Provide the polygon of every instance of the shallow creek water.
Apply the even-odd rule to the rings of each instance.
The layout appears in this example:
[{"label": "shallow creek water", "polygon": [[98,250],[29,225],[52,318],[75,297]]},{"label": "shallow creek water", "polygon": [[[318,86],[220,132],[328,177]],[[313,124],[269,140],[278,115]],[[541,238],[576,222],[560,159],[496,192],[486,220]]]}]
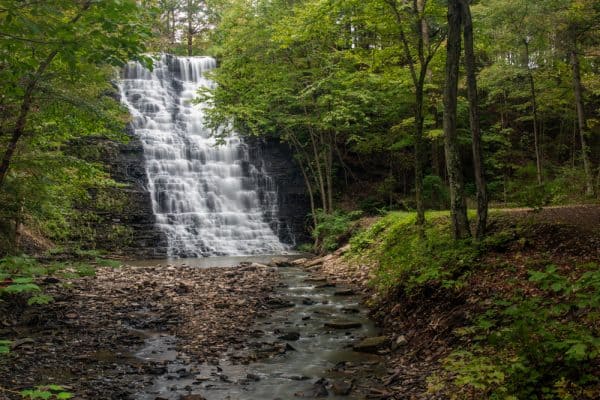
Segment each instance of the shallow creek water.
[{"label": "shallow creek water", "polygon": [[[199,364],[178,355],[176,349],[177,341],[175,337],[158,333],[150,334],[144,346],[135,356],[150,361],[165,361],[166,371],[155,378],[153,383],[136,396],[137,400],[178,399],[183,395],[199,394],[209,400],[242,399],[246,400],[291,399],[299,396],[314,397],[316,382],[323,378],[331,382],[338,380],[351,381],[355,377],[339,366],[351,366],[357,363],[370,365],[370,374],[378,373],[379,356],[352,351],[352,343],[364,337],[377,335],[378,330],[366,316],[366,311],[360,304],[360,298],[356,295],[338,295],[345,288],[325,285],[302,268],[279,268],[281,283],[274,295],[294,305],[289,307],[271,310],[252,327],[248,327],[249,331],[258,332],[250,345],[259,354],[262,348],[272,349],[274,345],[286,349],[279,352],[266,351],[267,358],[245,365],[237,365],[226,359],[220,360],[219,365]],[[272,257],[223,257],[210,259],[178,260],[177,264],[184,264],[202,267],[235,265],[241,261],[268,262]],[[328,328],[324,324],[339,321],[360,323],[360,327],[349,329]],[[330,392],[328,398],[353,399],[364,398],[353,391],[347,396],[337,396]],[[288,333],[300,335],[298,340],[285,340],[281,337]],[[232,350],[229,355],[249,350],[248,349]],[[148,262],[139,265],[152,265]]]}]

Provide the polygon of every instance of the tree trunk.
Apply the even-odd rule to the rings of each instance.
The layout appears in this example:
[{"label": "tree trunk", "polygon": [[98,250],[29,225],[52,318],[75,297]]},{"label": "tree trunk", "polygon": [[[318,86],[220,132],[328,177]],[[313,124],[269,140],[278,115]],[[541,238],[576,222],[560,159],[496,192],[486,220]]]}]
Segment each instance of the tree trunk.
[{"label": "tree trunk", "polygon": [[571,61],[573,72],[573,86],[576,103],[578,129],[581,143],[582,157],[586,182],[586,195],[591,197],[594,193],[593,175],[592,174],[589,156],[589,148],[587,144],[586,131],[586,123],[582,93],[581,79],[579,58],[575,49],[571,50]]},{"label": "tree trunk", "polygon": [[537,181],[540,186],[543,182],[542,169],[541,150],[538,127],[537,102],[534,79],[530,64],[529,44],[527,39],[524,40],[525,50],[525,58],[529,83],[532,106],[533,127],[534,139],[534,146],[536,161],[536,167]]},{"label": "tree trunk", "polygon": [[193,24],[193,7],[192,0],[187,0],[187,20],[188,24],[187,29],[187,53],[190,58],[193,54],[193,37],[194,33]]},{"label": "tree trunk", "polygon": [[[34,92],[36,91],[38,83],[42,76],[58,54],[60,49],[56,49],[51,51],[39,66],[27,84],[25,88],[23,99],[20,108],[15,125],[13,129],[11,138],[5,151],[0,164],[0,189],[1,189],[9,169],[11,160],[16,150],[18,142],[25,132],[27,120],[32,105]],[[70,23],[74,24],[80,19],[84,12],[91,8],[92,0],[87,0],[83,5],[81,11],[71,19]]]},{"label": "tree trunk", "polygon": [[470,236],[470,232],[466,209],[466,203],[464,193],[464,184],[457,135],[457,108],[458,80],[461,44],[461,8],[458,0],[450,0],[448,6],[448,27],[446,73],[446,81],[444,89],[444,129],[446,164],[449,178],[451,202],[451,215],[453,234],[454,239],[462,239]]},{"label": "tree trunk", "polygon": [[461,0],[464,31],[463,33],[464,37],[465,63],[467,79],[469,106],[470,125],[472,136],[472,145],[474,168],[475,181],[476,185],[477,215],[476,238],[481,239],[485,234],[487,221],[488,205],[484,166],[481,141],[480,123],[479,119],[477,86],[476,75],[473,28],[469,4],[467,0]]},{"label": "tree trunk", "polygon": [[18,116],[12,134],[11,138],[5,151],[0,164],[0,188],[2,187],[12,159],[16,150],[18,142],[23,135],[24,134],[27,120],[33,101],[33,95],[37,87],[38,82],[42,75],[54,59],[58,53],[58,50],[53,50],[47,57],[38,68],[36,72],[27,85],[25,91]]},{"label": "tree trunk", "polygon": [[[418,226],[423,227],[425,223],[425,209],[423,191],[423,170],[424,158],[423,127],[424,123],[423,110],[423,95],[424,79],[420,79],[416,89],[415,120],[415,138],[414,149],[415,159],[414,163],[415,175],[415,196],[417,211],[417,218],[416,222]],[[424,70],[420,75],[424,78]],[[424,231],[421,232],[423,235]]]}]

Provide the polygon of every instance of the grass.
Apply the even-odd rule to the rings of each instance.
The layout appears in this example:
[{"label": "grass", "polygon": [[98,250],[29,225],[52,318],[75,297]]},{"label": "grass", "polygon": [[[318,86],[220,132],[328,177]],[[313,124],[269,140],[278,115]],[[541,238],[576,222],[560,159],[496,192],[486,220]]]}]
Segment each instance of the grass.
[{"label": "grass", "polygon": [[374,262],[378,265],[373,283],[378,289],[384,292],[401,284],[409,291],[427,283],[435,282],[447,287],[460,286],[468,274],[476,265],[481,247],[470,240],[453,241],[450,231],[450,221],[448,212],[438,211],[426,213],[427,222],[425,228],[425,239],[421,238],[418,228],[415,224],[416,218],[415,213],[399,212],[390,213],[365,230],[353,236],[350,241],[351,247],[349,257],[366,261]]}]

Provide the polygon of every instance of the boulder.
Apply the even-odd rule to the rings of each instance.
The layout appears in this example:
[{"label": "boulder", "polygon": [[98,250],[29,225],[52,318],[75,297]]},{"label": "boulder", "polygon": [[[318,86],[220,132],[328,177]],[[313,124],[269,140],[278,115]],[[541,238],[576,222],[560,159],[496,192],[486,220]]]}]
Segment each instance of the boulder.
[{"label": "boulder", "polygon": [[384,347],[388,344],[388,338],[385,336],[377,336],[375,337],[369,337],[364,339],[358,343],[353,346],[353,350],[358,352],[373,353],[380,349]]}]

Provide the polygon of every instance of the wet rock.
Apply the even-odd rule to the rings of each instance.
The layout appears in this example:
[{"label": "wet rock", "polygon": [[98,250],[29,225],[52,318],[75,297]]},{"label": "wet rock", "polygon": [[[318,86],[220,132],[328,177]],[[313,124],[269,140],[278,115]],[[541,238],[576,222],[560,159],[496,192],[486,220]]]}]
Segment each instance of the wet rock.
[{"label": "wet rock", "polygon": [[336,287],[336,284],[331,282],[326,282],[328,283],[321,284],[316,286],[317,289],[328,288]]},{"label": "wet rock", "polygon": [[297,351],[296,348],[295,348],[288,343],[286,343],[285,350],[288,351]]},{"label": "wet rock", "polygon": [[255,374],[250,373],[248,374],[247,374],[246,378],[249,380],[257,382],[261,380],[260,376],[259,376]]},{"label": "wet rock", "polygon": [[336,320],[334,321],[325,322],[324,326],[329,328],[338,329],[351,329],[360,328],[363,324],[359,322],[349,321],[340,320]]},{"label": "wet rock", "polygon": [[327,282],[327,279],[323,277],[309,277],[304,280],[304,282],[309,283],[322,283]]},{"label": "wet rock", "polygon": [[342,381],[334,381],[332,384],[331,389],[334,394],[340,396],[345,396],[349,395],[352,389],[352,384],[348,382]]},{"label": "wet rock", "polygon": [[340,310],[344,313],[349,314],[356,314],[360,313],[360,310],[356,308],[348,307],[344,307]]},{"label": "wet rock", "polygon": [[206,398],[198,394],[190,394],[188,395],[183,395],[179,397],[179,400],[206,400]]},{"label": "wet rock", "polygon": [[300,336],[300,333],[296,332],[288,332],[283,335],[278,337],[278,339],[282,340],[291,341],[295,341],[299,340]]},{"label": "wet rock", "polygon": [[316,302],[313,300],[309,298],[305,298],[302,300],[302,304],[305,305],[314,305]]},{"label": "wet rock", "polygon": [[267,300],[267,304],[270,308],[277,309],[288,308],[293,307],[296,305],[295,304],[291,302],[284,299],[278,298],[270,298]]},{"label": "wet rock", "polygon": [[387,345],[389,339],[385,336],[378,336],[376,337],[372,337],[366,338],[361,341],[353,346],[354,351],[360,352],[371,353],[375,353],[379,349]]},{"label": "wet rock", "polygon": [[355,295],[355,294],[354,290],[350,289],[344,289],[334,292],[335,297],[336,296],[350,296]]},{"label": "wet rock", "polygon": [[281,257],[275,257],[277,258],[273,258],[269,264],[271,266],[282,268],[290,267],[293,265],[288,259]]},{"label": "wet rock", "polygon": [[326,386],[328,382],[325,379],[321,378],[315,382],[311,390],[303,395],[302,397],[318,398],[323,397],[327,397],[329,394],[327,389]]},{"label": "wet rock", "polygon": [[303,375],[289,375],[283,377],[291,380],[300,381],[309,380],[310,378],[310,377]]}]

